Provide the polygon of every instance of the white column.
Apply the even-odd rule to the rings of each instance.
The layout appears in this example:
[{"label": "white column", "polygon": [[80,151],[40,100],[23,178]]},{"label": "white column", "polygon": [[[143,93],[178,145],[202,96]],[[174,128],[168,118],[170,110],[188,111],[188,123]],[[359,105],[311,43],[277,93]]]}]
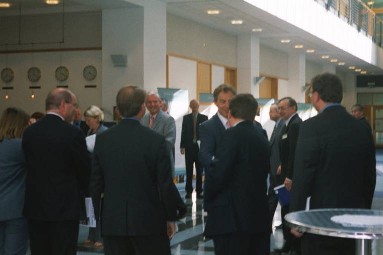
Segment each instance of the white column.
[{"label": "white column", "polygon": [[[112,10],[104,10],[102,14],[102,106],[104,110],[106,120],[111,120],[113,115],[113,108],[116,104],[116,94],[121,87],[128,85],[133,85],[142,87],[144,82],[143,75],[143,56],[142,52],[143,36],[143,20],[144,12],[142,7],[137,8]],[[127,60],[126,66],[121,66],[117,67],[112,63],[111,54],[126,56]]]},{"label": "white column", "polygon": [[250,34],[248,35],[242,35],[238,36],[237,43],[237,87],[238,93],[252,93],[257,99],[259,96],[259,86],[255,84],[256,77],[260,76],[259,75],[259,54],[260,48],[259,43],[259,39],[255,37],[255,35]]},{"label": "white column", "polygon": [[288,82],[286,94],[285,96],[289,96],[293,98],[298,102],[304,102],[305,100],[304,85],[305,87],[305,56],[302,52],[301,54],[289,54],[288,59]]},{"label": "white column", "polygon": [[336,65],[334,64],[327,64],[322,66],[322,71],[323,73],[328,72],[326,73],[336,74]]},{"label": "white column", "polygon": [[156,0],[146,0],[144,8],[144,27],[143,54],[144,64],[143,68],[144,82],[144,88],[149,91],[154,90],[158,87],[166,87],[166,34],[167,36],[166,27],[166,3]]}]

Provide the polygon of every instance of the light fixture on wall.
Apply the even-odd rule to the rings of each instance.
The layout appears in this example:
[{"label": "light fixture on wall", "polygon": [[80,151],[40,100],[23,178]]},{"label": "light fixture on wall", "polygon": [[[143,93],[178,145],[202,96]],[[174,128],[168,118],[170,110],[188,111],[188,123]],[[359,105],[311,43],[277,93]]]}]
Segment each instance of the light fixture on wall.
[{"label": "light fixture on wall", "polygon": [[61,2],[58,0],[46,0],[45,3],[49,5],[57,5]]},{"label": "light fixture on wall", "polygon": [[31,99],[34,100],[35,99],[35,95],[33,90],[32,89]]}]

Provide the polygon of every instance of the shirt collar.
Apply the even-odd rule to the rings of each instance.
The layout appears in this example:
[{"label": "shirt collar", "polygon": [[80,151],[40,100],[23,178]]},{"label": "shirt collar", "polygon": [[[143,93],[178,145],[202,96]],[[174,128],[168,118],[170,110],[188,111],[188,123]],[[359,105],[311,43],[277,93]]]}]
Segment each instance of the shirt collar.
[{"label": "shirt collar", "polygon": [[338,106],[342,105],[339,103],[329,103],[318,113],[321,113],[327,109],[331,107]]},{"label": "shirt collar", "polygon": [[64,118],[60,115],[58,113],[52,112],[47,112],[47,116],[49,114],[58,116],[59,117],[64,121]]},{"label": "shirt collar", "polygon": [[228,120],[228,119],[223,116],[218,112],[217,113],[217,114],[224,127],[226,128],[226,124]]},{"label": "shirt collar", "polygon": [[290,116],[290,117],[285,123],[285,124],[287,127],[289,123],[292,118],[296,115],[297,115],[297,112],[294,113],[294,114]]}]

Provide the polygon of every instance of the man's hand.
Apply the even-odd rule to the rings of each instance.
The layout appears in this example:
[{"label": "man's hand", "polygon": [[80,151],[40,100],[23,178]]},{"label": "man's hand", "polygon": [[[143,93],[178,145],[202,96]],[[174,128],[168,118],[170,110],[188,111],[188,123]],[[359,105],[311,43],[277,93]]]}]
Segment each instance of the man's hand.
[{"label": "man's hand", "polygon": [[291,233],[294,237],[299,238],[303,236],[303,233],[298,230],[297,228],[291,228],[290,233],[291,231]]},{"label": "man's hand", "polygon": [[279,165],[277,169],[276,175],[281,175],[281,165]]},{"label": "man's hand", "polygon": [[290,178],[285,178],[284,184],[287,190],[290,191],[292,187],[292,180],[288,179]]},{"label": "man's hand", "polygon": [[185,153],[185,148],[180,148],[180,152],[183,156]]},{"label": "man's hand", "polygon": [[176,230],[176,223],[174,222],[167,222],[167,233],[169,240],[171,240],[175,234]]}]

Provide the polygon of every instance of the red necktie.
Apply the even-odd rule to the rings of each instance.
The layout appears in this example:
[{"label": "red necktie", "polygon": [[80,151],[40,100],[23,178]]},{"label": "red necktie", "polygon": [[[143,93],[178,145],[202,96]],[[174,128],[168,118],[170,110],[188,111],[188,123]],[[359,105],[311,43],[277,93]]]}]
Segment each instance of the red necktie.
[{"label": "red necktie", "polygon": [[149,124],[149,128],[153,128],[152,127],[154,123],[154,118],[156,118],[152,115],[150,115]]}]

